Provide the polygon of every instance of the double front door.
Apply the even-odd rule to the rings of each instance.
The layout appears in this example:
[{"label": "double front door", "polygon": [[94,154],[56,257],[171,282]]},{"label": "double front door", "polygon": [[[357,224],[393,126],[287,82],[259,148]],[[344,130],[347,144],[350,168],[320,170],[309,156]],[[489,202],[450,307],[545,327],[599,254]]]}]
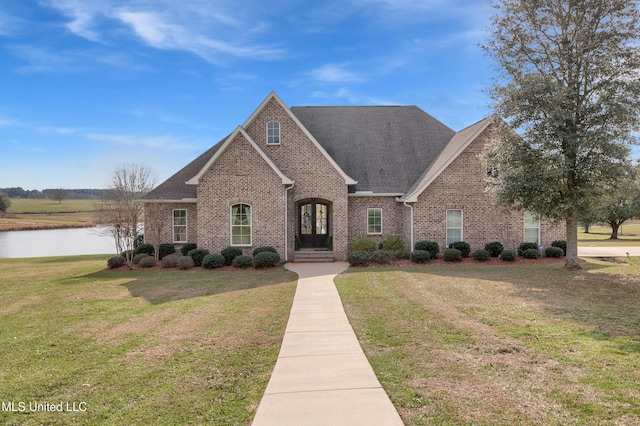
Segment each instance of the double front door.
[{"label": "double front door", "polygon": [[306,200],[298,204],[298,216],[299,234],[302,248],[321,248],[325,247],[325,242],[329,232],[329,222],[330,206],[328,202],[312,200]]}]

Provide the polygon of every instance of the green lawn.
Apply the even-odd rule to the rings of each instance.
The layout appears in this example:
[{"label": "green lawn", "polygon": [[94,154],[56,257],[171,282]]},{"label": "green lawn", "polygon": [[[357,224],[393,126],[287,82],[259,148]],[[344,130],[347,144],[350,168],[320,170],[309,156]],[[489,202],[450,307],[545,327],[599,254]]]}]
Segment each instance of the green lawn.
[{"label": "green lawn", "polygon": [[[24,412],[0,412],[0,425],[77,424],[201,424],[244,425],[251,421],[276,361],[295,290],[296,274],[283,270],[222,272],[206,270],[175,271],[163,270],[124,272],[103,271],[107,261],[105,256],[0,260],[0,401],[26,404]],[[85,412],[29,412],[29,403],[56,404],[61,402],[85,408]]]},{"label": "green lawn", "polygon": [[623,224],[619,230],[618,239],[616,240],[610,240],[611,232],[611,228],[608,226],[594,226],[590,227],[590,232],[586,234],[583,227],[578,227],[578,234],[579,246],[640,246],[640,223],[633,222]]},{"label": "green lawn", "polygon": [[81,212],[88,212],[95,211],[101,200],[78,200],[74,199],[64,200],[60,204],[58,201],[47,199],[21,199],[11,198],[11,204],[10,211],[15,214],[35,213],[39,214],[58,213]]},{"label": "green lawn", "polygon": [[632,265],[616,265],[599,261],[588,261],[581,272],[567,271],[557,264],[505,265],[432,265],[397,268],[352,268],[337,278],[337,285],[351,323],[378,377],[406,424],[411,425],[635,425],[640,423],[640,260],[632,257]]}]

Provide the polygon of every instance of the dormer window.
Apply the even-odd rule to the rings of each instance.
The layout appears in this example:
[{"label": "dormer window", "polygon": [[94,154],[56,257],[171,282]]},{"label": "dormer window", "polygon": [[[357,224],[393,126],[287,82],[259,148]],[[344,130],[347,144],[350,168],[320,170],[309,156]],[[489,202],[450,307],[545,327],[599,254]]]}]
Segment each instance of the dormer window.
[{"label": "dormer window", "polygon": [[267,144],[272,145],[276,145],[280,144],[280,123],[276,121],[271,121],[267,123]]}]

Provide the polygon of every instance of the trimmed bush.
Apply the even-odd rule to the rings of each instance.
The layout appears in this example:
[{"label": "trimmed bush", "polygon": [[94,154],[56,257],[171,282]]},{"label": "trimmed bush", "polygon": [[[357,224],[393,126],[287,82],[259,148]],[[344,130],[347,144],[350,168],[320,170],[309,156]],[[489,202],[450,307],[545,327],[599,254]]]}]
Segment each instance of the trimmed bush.
[{"label": "trimmed bush", "polygon": [[159,255],[159,260],[161,260],[165,257],[176,252],[174,245],[169,243],[164,243],[160,244],[158,249]]},{"label": "trimmed bush", "polygon": [[176,265],[178,269],[182,270],[186,270],[191,268],[194,266],[194,262],[192,258],[189,256],[178,256],[176,260]]},{"label": "trimmed bush", "polygon": [[173,268],[177,267],[177,259],[181,256],[176,253],[174,253],[163,257],[163,258],[161,262],[161,267],[164,268]]},{"label": "trimmed bush", "polygon": [[553,247],[557,247],[563,250],[563,252],[562,256],[565,256],[566,254],[567,242],[566,240],[556,240],[551,243],[552,248]]},{"label": "trimmed bush", "polygon": [[478,249],[480,250],[475,250],[472,255],[475,260],[478,261],[482,262],[487,261],[491,258],[491,255],[489,251],[484,249]]},{"label": "trimmed bush", "polygon": [[252,265],[251,264],[251,257],[244,255],[239,255],[234,258],[232,262],[232,266],[239,268],[247,268]]},{"label": "trimmed bush", "polygon": [[333,236],[329,235],[325,240],[324,245],[328,250],[332,251],[333,249]]},{"label": "trimmed bush", "polygon": [[370,264],[372,259],[372,252],[368,251],[350,251],[348,254],[347,260],[351,266],[365,266]]},{"label": "trimmed bush", "polygon": [[530,242],[524,242],[519,245],[518,250],[518,255],[523,257],[523,253],[527,250],[532,249],[538,249],[538,245],[536,243]]},{"label": "trimmed bush", "polygon": [[232,265],[234,259],[238,256],[239,256],[243,254],[241,248],[229,246],[227,247],[221,251],[221,255],[224,257],[225,261],[225,265],[230,266],[228,265]]},{"label": "trimmed bush", "polygon": [[522,257],[529,259],[537,259],[541,257],[541,254],[539,250],[531,248],[526,250],[522,252]]},{"label": "trimmed bush", "polygon": [[122,256],[114,256],[110,258],[109,258],[107,262],[107,265],[109,269],[113,269],[122,266],[126,263],[126,258]]},{"label": "trimmed bush", "polygon": [[133,256],[132,263],[135,265],[139,264],[140,261],[145,257],[149,257],[149,255],[145,253],[140,253]]},{"label": "trimmed bush", "polygon": [[545,257],[554,258],[559,258],[563,256],[564,254],[563,250],[559,247],[551,246],[552,247],[547,247],[544,252],[545,256]]},{"label": "trimmed bush", "polygon": [[387,264],[391,263],[391,261],[395,259],[395,252],[390,250],[376,250],[372,255],[372,261],[373,263],[382,264]]},{"label": "trimmed bush", "polygon": [[193,250],[197,248],[197,244],[193,243],[186,243],[181,247],[180,251],[183,256],[187,256],[189,251]]},{"label": "trimmed bush", "polygon": [[500,255],[499,258],[504,261],[515,261],[516,259],[516,254],[514,251],[510,250],[503,250]]},{"label": "trimmed bush", "polygon": [[484,248],[485,250],[489,252],[491,257],[499,257],[504,248],[503,244],[497,241],[487,243]]},{"label": "trimmed bush", "polygon": [[274,248],[270,246],[261,246],[263,247],[258,247],[253,251],[252,256],[255,258],[256,255],[262,252],[268,252],[277,253],[277,250]]},{"label": "trimmed bush", "polygon": [[399,252],[404,252],[404,243],[402,239],[396,236],[391,236],[384,239],[381,244],[381,248],[384,250]]},{"label": "trimmed bush", "polygon": [[280,257],[278,253],[267,251],[263,251],[254,256],[253,263],[255,268],[263,268],[272,267],[276,265],[280,262]]},{"label": "trimmed bush", "polygon": [[450,262],[459,261],[463,260],[462,259],[462,253],[459,249],[453,248],[448,248],[450,249],[446,249],[443,253],[443,260]]},{"label": "trimmed bush", "polygon": [[460,241],[449,244],[449,249],[456,249],[460,251],[461,253],[462,258],[468,258],[471,250],[469,244],[463,241]]},{"label": "trimmed bush", "polygon": [[428,262],[431,258],[432,256],[430,252],[426,250],[414,250],[411,254],[410,258],[412,262],[417,263],[424,263]]},{"label": "trimmed bush", "polygon": [[209,250],[205,249],[194,249],[189,251],[187,255],[193,259],[195,267],[196,266],[201,266],[203,260],[206,255],[210,254]]},{"label": "trimmed bush", "polygon": [[426,251],[430,252],[432,260],[433,259],[437,259],[440,250],[439,247],[438,243],[433,241],[420,241],[415,244],[414,249],[420,251]]},{"label": "trimmed bush", "polygon": [[226,261],[222,255],[218,253],[208,254],[203,258],[202,263],[203,268],[212,269],[224,266]]},{"label": "trimmed bush", "polygon": [[141,254],[143,253],[153,257],[155,254],[155,250],[152,244],[139,244],[135,250],[133,255]]},{"label": "trimmed bush", "polygon": [[146,255],[139,262],[139,266],[145,268],[152,267],[156,266],[157,262],[155,258],[155,257]]},{"label": "trimmed bush", "polygon": [[377,248],[377,244],[375,240],[370,238],[360,238],[352,241],[352,250],[355,251],[374,252]]}]

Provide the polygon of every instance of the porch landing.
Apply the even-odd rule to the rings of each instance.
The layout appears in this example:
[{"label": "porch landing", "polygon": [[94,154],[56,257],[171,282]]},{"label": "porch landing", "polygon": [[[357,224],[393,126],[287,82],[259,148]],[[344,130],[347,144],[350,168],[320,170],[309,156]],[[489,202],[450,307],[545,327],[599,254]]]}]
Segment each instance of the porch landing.
[{"label": "porch landing", "polygon": [[302,249],[295,252],[293,262],[300,263],[319,263],[334,262],[334,256],[333,252],[326,249]]}]

